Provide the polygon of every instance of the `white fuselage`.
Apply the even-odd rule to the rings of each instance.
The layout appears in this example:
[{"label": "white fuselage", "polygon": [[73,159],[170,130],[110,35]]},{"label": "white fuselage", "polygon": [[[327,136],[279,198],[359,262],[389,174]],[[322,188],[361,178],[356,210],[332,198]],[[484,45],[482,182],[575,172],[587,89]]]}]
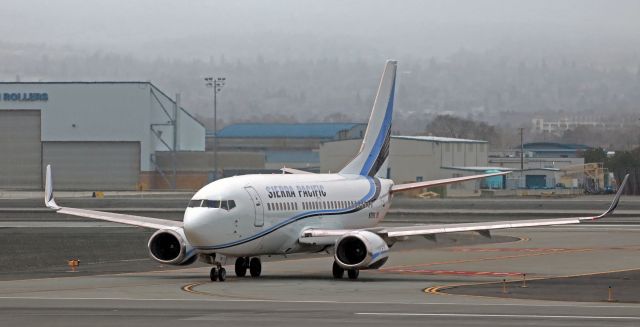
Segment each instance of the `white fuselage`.
[{"label": "white fuselage", "polygon": [[230,256],[244,256],[318,251],[322,248],[299,244],[298,239],[303,231],[310,228],[333,229],[357,229],[375,226],[382,220],[389,208],[390,202],[390,189],[393,184],[392,180],[356,175],[324,174],[281,174],[276,175],[245,175],[222,179],[206,185],[194,195],[184,215],[184,231],[188,241],[199,253],[218,253]]}]

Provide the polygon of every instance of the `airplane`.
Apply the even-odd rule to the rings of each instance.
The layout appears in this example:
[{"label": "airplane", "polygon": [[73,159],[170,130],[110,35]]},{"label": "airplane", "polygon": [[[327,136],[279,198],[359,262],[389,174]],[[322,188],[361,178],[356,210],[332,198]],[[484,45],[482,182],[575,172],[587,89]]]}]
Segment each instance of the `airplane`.
[{"label": "airplane", "polygon": [[316,174],[283,167],[283,174],[252,174],[219,179],[201,188],[189,201],[182,221],[178,221],[58,206],[54,200],[51,166],[47,164],[45,182],[45,205],[59,213],[143,227],[157,230],[148,240],[148,253],[155,260],[166,265],[189,265],[198,260],[212,265],[209,276],[212,281],[224,281],[226,277],[225,263],[235,257],[235,273],[239,278],[247,275],[247,269],[252,277],[260,277],[262,270],[261,256],[328,253],[333,255],[332,276],[337,279],[343,278],[346,271],[349,279],[358,279],[360,270],[379,269],[387,260],[393,243],[415,236],[433,238],[438,234],[473,231],[490,238],[490,231],[495,229],[572,224],[599,219],[611,214],[617,206],[628,177],[624,178],[609,208],[601,214],[587,217],[521,220],[469,223],[417,225],[394,227],[377,226],[389,211],[394,193],[509,174],[509,171],[402,184],[397,184],[382,175],[388,162],[392,118],[395,94],[397,62],[389,59],[386,63],[362,143],[358,154],[338,173]]}]

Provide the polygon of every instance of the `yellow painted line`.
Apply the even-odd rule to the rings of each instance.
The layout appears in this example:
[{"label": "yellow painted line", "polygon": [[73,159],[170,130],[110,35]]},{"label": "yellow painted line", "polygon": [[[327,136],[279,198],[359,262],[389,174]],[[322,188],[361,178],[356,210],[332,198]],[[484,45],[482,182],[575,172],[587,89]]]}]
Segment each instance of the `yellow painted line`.
[{"label": "yellow painted line", "polygon": [[246,300],[269,301],[274,299],[269,299],[256,297],[246,296],[237,296],[226,294],[218,294],[211,292],[207,292],[203,291],[195,290],[196,287],[201,286],[206,284],[217,283],[227,283],[228,281],[221,282],[198,282],[190,283],[185,285],[180,289],[188,293],[193,294],[211,297],[228,298]]},{"label": "yellow painted line", "polygon": [[[504,281],[494,281],[490,282],[481,282],[457,284],[435,286],[423,289],[423,292],[432,295],[441,295],[456,296],[480,298],[497,298],[504,299],[504,298],[521,300],[540,301],[548,301],[550,300],[538,299],[516,298],[502,297],[485,295],[453,294],[444,292],[445,290],[459,287],[483,285],[501,284]],[[590,276],[604,274],[617,273],[640,270],[640,267],[636,268],[605,271],[579,274],[556,276],[550,276],[533,278],[527,279],[527,282],[540,280],[561,279]],[[520,279],[515,280],[507,280],[506,284],[521,283]]]},{"label": "yellow painted line", "polygon": [[208,293],[197,291],[192,288],[202,285],[204,283],[189,283],[191,284],[184,285],[181,289],[186,292],[194,294],[202,295],[206,295],[209,296],[210,294]]}]

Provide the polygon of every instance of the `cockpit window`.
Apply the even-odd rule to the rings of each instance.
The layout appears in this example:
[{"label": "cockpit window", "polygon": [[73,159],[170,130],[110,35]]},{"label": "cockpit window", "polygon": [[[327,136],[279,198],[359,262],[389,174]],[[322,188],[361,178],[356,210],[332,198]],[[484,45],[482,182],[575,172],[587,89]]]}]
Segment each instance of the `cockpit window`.
[{"label": "cockpit window", "polygon": [[200,207],[202,202],[202,200],[190,200],[188,204],[188,207]]},{"label": "cockpit window", "polygon": [[218,208],[228,210],[230,210],[236,207],[235,200],[203,200],[195,199],[189,201],[188,207],[199,207],[214,208]]},{"label": "cockpit window", "polygon": [[224,200],[222,201],[221,202],[221,208],[226,210],[230,210],[236,207],[234,200]]}]

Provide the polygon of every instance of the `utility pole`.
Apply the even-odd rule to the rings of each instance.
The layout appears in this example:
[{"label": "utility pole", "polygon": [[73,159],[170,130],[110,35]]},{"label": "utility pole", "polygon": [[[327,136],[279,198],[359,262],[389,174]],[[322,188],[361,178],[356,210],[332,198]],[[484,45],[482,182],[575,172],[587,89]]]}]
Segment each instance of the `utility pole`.
[{"label": "utility pole", "polygon": [[174,112],[172,123],[173,127],[172,162],[173,183],[172,187],[175,191],[177,187],[177,177],[176,158],[176,154],[178,142],[178,114],[180,110],[180,93],[176,93],[175,99]]},{"label": "utility pole", "polygon": [[214,181],[218,179],[218,171],[217,150],[218,146],[217,131],[217,93],[220,92],[223,87],[226,83],[226,77],[216,77],[218,78],[210,77],[204,77],[205,85],[213,90],[213,128],[214,143],[213,146],[213,159],[214,163],[213,174],[213,179]]},{"label": "utility pole", "polygon": [[523,169],[524,171],[524,153],[523,138],[523,134],[524,128],[520,128],[520,170],[520,179],[521,183],[524,175]]}]

